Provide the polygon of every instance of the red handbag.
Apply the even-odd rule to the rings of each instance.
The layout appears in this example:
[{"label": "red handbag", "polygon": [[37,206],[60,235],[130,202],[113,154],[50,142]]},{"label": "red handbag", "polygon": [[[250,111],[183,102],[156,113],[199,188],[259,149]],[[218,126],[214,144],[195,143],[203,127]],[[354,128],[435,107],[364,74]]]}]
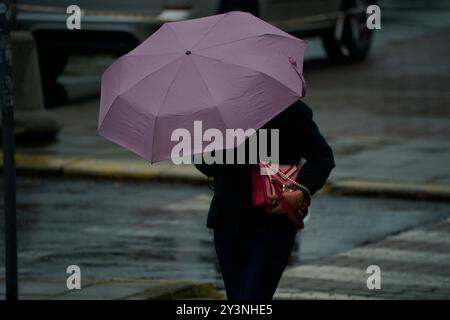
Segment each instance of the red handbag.
[{"label": "red handbag", "polygon": [[[252,202],[253,206],[267,209],[271,208],[267,201],[274,195],[277,195],[286,212],[291,220],[298,229],[303,229],[304,227],[302,212],[299,209],[296,214],[287,202],[282,193],[296,187],[305,188],[295,181],[301,169],[301,166],[299,167],[291,165],[280,165],[276,166],[268,164],[259,163],[253,167],[252,178]],[[307,205],[309,205],[309,199],[307,199]]]}]

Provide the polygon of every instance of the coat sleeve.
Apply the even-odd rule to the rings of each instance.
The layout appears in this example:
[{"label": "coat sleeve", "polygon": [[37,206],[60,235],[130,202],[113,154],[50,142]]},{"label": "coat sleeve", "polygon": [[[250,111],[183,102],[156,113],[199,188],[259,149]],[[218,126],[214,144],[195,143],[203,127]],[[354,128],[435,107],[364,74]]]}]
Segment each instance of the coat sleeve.
[{"label": "coat sleeve", "polygon": [[209,177],[213,177],[215,174],[217,169],[214,164],[212,165],[210,165],[203,163],[199,164],[195,164],[195,166],[200,172]]},{"label": "coat sleeve", "polygon": [[195,163],[194,158],[193,159],[195,167],[200,171],[200,172],[209,177],[213,177],[221,172],[225,170],[226,166],[223,164],[216,164],[218,163],[208,164],[203,162],[203,158],[201,163]]},{"label": "coat sleeve", "polygon": [[322,188],[335,165],[335,163],[332,149],[322,135],[313,119],[313,113],[310,107],[303,103],[301,103],[299,124],[300,130],[300,142],[303,153],[303,157],[307,160],[303,166],[297,178],[297,182],[307,187],[312,195],[317,191]]}]

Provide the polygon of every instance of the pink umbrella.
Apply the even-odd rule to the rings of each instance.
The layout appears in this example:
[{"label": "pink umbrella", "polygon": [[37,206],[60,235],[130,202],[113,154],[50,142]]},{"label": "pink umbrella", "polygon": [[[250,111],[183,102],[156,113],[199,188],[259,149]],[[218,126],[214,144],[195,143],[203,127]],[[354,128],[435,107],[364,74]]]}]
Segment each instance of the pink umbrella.
[{"label": "pink umbrella", "polygon": [[[104,72],[102,79],[101,100],[97,134],[134,152],[151,162],[170,159],[172,148],[179,142],[170,140],[174,129],[184,128],[194,134],[194,120],[202,121],[203,129],[216,128],[225,133],[226,129],[257,129],[304,95],[305,86],[302,74],[303,57],[305,46],[304,42],[248,13],[235,11],[224,14],[177,22],[166,23],[135,49],[118,59]],[[193,154],[202,152],[203,145],[194,145]]]}]

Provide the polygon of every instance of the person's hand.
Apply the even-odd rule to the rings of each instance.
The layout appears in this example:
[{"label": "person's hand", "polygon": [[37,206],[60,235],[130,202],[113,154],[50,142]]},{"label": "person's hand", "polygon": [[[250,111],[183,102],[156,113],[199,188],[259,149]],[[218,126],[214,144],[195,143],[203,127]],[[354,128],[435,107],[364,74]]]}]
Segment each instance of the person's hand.
[{"label": "person's hand", "polygon": [[[296,190],[291,192],[290,191],[283,193],[283,195],[286,200],[286,201],[290,207],[294,210],[298,208],[303,209],[305,209],[307,205],[306,203],[303,192],[300,190]],[[279,200],[277,195],[273,195],[269,200],[269,205],[273,205],[274,207],[273,208],[268,210],[271,213],[279,214],[286,213],[286,211],[283,205]]]}]

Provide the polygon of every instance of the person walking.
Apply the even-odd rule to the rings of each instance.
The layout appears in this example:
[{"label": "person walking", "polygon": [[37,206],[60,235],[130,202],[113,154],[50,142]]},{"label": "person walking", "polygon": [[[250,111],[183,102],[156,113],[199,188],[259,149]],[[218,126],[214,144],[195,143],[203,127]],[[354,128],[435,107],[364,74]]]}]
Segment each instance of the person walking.
[{"label": "person walking", "polygon": [[[272,298],[290,256],[298,228],[302,226],[298,214],[306,215],[311,196],[322,187],[335,164],[332,151],[312,119],[312,110],[299,99],[305,96],[306,85],[303,76],[303,62],[305,42],[246,12],[235,11],[207,17],[165,23],[140,45],[114,62],[103,74],[97,134],[133,152],[152,163],[170,159],[178,165],[180,159],[187,159],[206,150],[195,141],[193,150],[180,147],[176,137],[180,131],[195,137],[197,123],[226,135],[227,128],[258,129],[265,123],[264,129],[279,129],[279,165],[297,165],[305,158],[306,162],[296,177],[298,185],[283,195],[279,184],[274,185],[278,197],[266,191],[261,193],[262,197],[252,196],[264,188],[252,187],[256,164],[198,164],[198,169],[214,180],[214,194],[208,216],[207,227],[214,229],[214,241],[228,299],[268,299]],[[267,176],[255,175],[257,181],[262,181]]]},{"label": "person walking", "polygon": [[[289,218],[284,207],[276,195],[271,198],[272,209],[265,209],[252,206],[252,171],[255,164],[196,164],[197,169],[208,177],[212,177],[214,193],[207,218],[207,227],[213,230],[214,244],[224,283],[228,300],[268,300],[272,299],[291,254],[298,229]],[[295,179],[301,187],[293,191],[283,193],[287,203],[294,210],[301,209],[304,218],[308,213],[308,206],[313,195],[322,188],[335,165],[333,152],[314,121],[312,109],[299,99],[264,125],[262,129],[279,129],[279,162],[283,165],[299,165],[303,157],[306,161]]]}]

